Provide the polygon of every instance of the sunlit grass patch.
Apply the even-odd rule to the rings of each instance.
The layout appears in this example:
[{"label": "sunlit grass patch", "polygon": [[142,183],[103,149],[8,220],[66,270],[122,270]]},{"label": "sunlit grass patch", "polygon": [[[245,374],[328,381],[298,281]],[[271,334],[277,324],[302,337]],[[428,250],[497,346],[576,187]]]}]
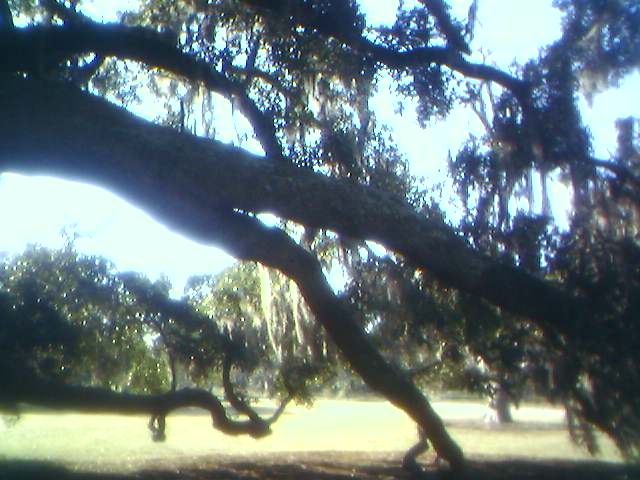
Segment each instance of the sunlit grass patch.
[{"label": "sunlit grass patch", "polygon": [[[207,415],[191,411],[178,413],[167,418],[167,442],[153,443],[147,428],[147,418],[143,416],[91,415],[68,413],[25,413],[15,426],[0,425],[0,457],[13,459],[46,460],[77,467],[104,470],[131,470],[147,466],[157,467],[206,463],[237,456],[262,457],[272,454],[311,452],[341,452],[354,455],[399,457],[416,439],[415,425],[403,413],[384,401],[318,400],[312,409],[293,406],[274,427],[273,435],[258,441],[245,436],[235,437],[226,436],[213,429]],[[436,402],[435,406],[448,424],[450,432],[470,457],[494,458],[587,459],[589,454],[571,444],[562,422],[562,412],[556,409],[536,406],[526,406],[514,411],[515,424],[506,426],[486,425],[482,419],[487,407],[478,402]],[[619,459],[610,443],[604,441],[602,458],[608,460]]]}]

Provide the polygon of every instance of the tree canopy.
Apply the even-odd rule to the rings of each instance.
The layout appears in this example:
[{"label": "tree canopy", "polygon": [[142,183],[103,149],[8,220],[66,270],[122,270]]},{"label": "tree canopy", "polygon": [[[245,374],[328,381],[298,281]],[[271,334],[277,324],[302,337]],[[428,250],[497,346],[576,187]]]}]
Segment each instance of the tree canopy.
[{"label": "tree canopy", "polygon": [[[456,18],[444,0],[401,2],[394,23],[371,29],[356,0],[144,0],[114,23],[101,23],[83,14],[83,1],[0,1],[0,171],[53,174],[104,186],[191,237],[221,246],[236,257],[276,270],[295,282],[310,314],[345,360],[366,384],[412,417],[439,455],[458,468],[465,459],[407,368],[428,358],[445,365],[466,358],[486,364],[494,380],[514,393],[524,383],[565,408],[574,437],[595,450],[593,427],[605,432],[630,459],[640,453],[639,342],[640,250],[638,243],[640,160],[636,118],[619,120],[618,149],[608,158],[596,158],[577,105],[579,94],[596,95],[639,66],[640,11],[634,1],[567,0],[553,2],[563,15],[562,36],[541,49],[538,59],[505,70],[477,61],[471,47],[478,1],[471,1],[468,19]],[[138,392],[114,389],[113,378],[130,373],[122,364],[98,377],[88,372],[65,378],[39,366],[43,349],[50,349],[48,363],[65,356],[88,355],[85,336],[68,301],[68,287],[55,288],[55,273],[64,271],[64,265],[48,264],[52,277],[35,289],[3,279],[2,315],[4,348],[21,358],[36,357],[27,368],[31,382],[8,381],[0,399],[3,404],[42,403],[41,391],[59,408],[90,408],[149,412],[153,429],[161,437],[166,413],[185,402],[207,407],[217,425],[229,425],[228,431],[261,435],[269,428],[230,387],[225,396],[249,420],[240,424],[228,418],[217,397],[202,389]],[[445,209],[409,175],[406,162],[368,104],[384,78],[389,78],[398,100],[415,108],[421,125],[447,116],[457,104],[476,113],[486,131],[471,137],[449,161],[450,176],[465,214],[459,221],[447,217]],[[144,328],[155,328],[159,336],[182,338],[157,319],[170,318],[207,347],[165,343],[170,356],[199,351],[209,369],[218,361],[229,380],[228,336],[187,304],[173,305],[165,293],[131,279],[110,280],[102,266],[90,269],[114,284],[108,299],[87,307],[114,327],[136,329],[140,336],[101,331],[141,363],[147,357]],[[216,104],[226,100],[248,126],[234,145],[221,141],[215,125]],[[569,229],[559,228],[549,208],[549,190],[555,181],[567,185],[572,195]],[[349,277],[345,291],[337,295],[325,276],[331,258],[338,260]],[[144,120],[126,110],[143,99],[162,106],[155,121]],[[399,341],[409,341],[416,354],[400,362],[389,353]],[[282,220],[279,226],[268,227],[256,216],[267,211]],[[125,310],[127,294],[136,296],[137,314]],[[370,248],[372,240],[389,253],[381,258]],[[14,335],[24,339],[25,345],[11,346]],[[542,209],[535,209],[535,196],[542,198]],[[72,296],[86,295],[76,287]]]}]

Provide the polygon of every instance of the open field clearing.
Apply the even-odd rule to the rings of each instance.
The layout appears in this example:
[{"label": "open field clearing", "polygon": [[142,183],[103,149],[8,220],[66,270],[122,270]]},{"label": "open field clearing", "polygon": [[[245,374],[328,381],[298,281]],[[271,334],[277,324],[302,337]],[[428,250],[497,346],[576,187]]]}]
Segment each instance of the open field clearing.
[{"label": "open field clearing", "polygon": [[[167,417],[167,442],[152,443],[144,416],[84,415],[70,414],[26,413],[13,427],[0,423],[0,458],[8,460],[33,460],[50,461],[85,470],[120,472],[152,467],[170,469],[228,461],[244,458],[260,461],[311,456],[317,459],[352,461],[357,458],[364,462],[399,461],[403,453],[415,440],[415,427],[403,413],[385,402],[370,401],[320,400],[310,409],[293,405],[274,427],[272,436],[259,440],[243,437],[235,438],[223,435],[211,428],[208,417],[200,412],[186,411]],[[572,445],[564,428],[562,410],[537,406],[524,406],[514,412],[516,424],[504,427],[487,425],[482,418],[487,409],[482,403],[456,402],[435,402],[435,407],[448,424],[451,432],[470,458],[489,460],[512,459],[576,460],[590,458],[585,452]],[[603,442],[602,460],[619,460],[610,442]],[[262,406],[266,413],[271,406],[265,402]],[[430,461],[433,457],[426,453],[423,460]]]}]

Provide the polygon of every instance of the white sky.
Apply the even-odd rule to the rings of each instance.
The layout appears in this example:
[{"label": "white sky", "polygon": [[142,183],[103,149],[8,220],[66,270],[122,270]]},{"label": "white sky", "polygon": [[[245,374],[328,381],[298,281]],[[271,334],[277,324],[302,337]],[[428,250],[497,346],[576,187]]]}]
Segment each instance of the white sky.
[{"label": "white sky", "polygon": [[[176,289],[180,290],[190,275],[216,272],[232,263],[233,259],[217,248],[198,244],[172,232],[141,211],[129,205],[107,191],[95,187],[44,177],[28,177],[8,173],[0,176],[0,252],[18,253],[30,242],[58,248],[62,244],[61,229],[72,225],[82,237],[77,242],[78,251],[103,255],[113,260],[119,269],[141,271],[153,279],[164,273],[168,275]],[[483,46],[493,62],[505,69],[514,59],[521,62],[537,55],[538,47],[549,43],[559,36],[559,16],[550,6],[551,1],[509,0],[481,0],[474,46]],[[413,173],[430,179],[439,178],[446,169],[445,159],[448,149],[454,153],[470,129],[476,128],[476,119],[456,110],[448,121],[426,130],[419,129],[413,112],[408,109],[401,117],[393,114],[393,100],[381,93],[372,103],[377,112],[378,119],[391,126],[395,139],[410,160]],[[606,159],[615,148],[614,119],[640,113],[640,76],[636,73],[616,91],[611,91],[596,97],[592,106],[582,104],[584,121],[592,128],[596,142],[596,155]],[[371,25],[393,19],[397,1],[366,0],[362,2]],[[96,17],[109,21],[115,18],[104,6],[109,5],[115,12],[132,2],[120,1],[98,2],[101,9]],[[452,2],[460,9],[459,16],[465,16],[469,1]],[[568,202],[568,198],[557,198],[557,204]]]}]

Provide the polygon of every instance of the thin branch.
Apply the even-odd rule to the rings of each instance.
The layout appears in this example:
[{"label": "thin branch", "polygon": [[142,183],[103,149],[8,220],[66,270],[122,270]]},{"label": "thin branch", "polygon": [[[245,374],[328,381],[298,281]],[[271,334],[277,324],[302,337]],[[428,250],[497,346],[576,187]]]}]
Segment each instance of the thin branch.
[{"label": "thin branch", "polygon": [[284,412],[286,407],[293,399],[296,392],[289,390],[287,396],[282,399],[279,405],[270,418],[265,420],[261,418],[253,408],[242,398],[237,394],[230,377],[233,362],[231,359],[231,355],[227,354],[223,362],[223,386],[225,393],[225,398],[234,409],[240,413],[246,415],[251,421],[258,422],[265,422],[270,425],[276,422]]},{"label": "thin branch", "polygon": [[418,440],[405,454],[403,458],[402,465],[403,469],[411,473],[420,474],[422,473],[422,469],[417,462],[417,457],[429,450],[429,444],[424,430],[418,426],[417,428]]},{"label": "thin branch", "polygon": [[[355,28],[348,30],[343,27],[343,23],[335,22],[330,13],[319,13],[310,6],[300,1],[294,2],[280,2],[272,0],[244,0],[244,2],[258,9],[278,15],[288,13],[296,24],[315,30],[322,35],[334,38],[357,51],[368,56],[373,60],[381,63],[390,68],[399,69],[417,67],[434,63],[444,65],[468,77],[495,82],[510,90],[526,108],[529,89],[527,82],[512,76],[502,70],[483,64],[472,63],[464,59],[460,53],[460,49],[448,47],[420,47],[405,51],[401,51],[377,44],[366,38]],[[429,0],[432,10],[438,3],[442,4],[441,0]]]},{"label": "thin branch", "polygon": [[[260,35],[257,35],[257,38],[252,38],[250,50],[245,63],[245,69],[254,69],[261,44],[261,40]],[[252,28],[252,37],[254,33]]]},{"label": "thin branch", "polygon": [[149,425],[156,440],[161,440],[164,433],[164,418],[177,409],[189,407],[198,408],[208,411],[211,416],[213,427],[229,435],[248,435],[255,438],[261,438],[271,433],[270,423],[261,419],[241,421],[234,420],[229,417],[221,401],[210,392],[200,389],[188,388],[155,395],[149,395],[120,392],[98,387],[79,386],[44,380],[23,372],[13,381],[9,380],[0,393],[0,401],[12,404],[25,403],[60,410],[71,410],[92,413],[148,414],[152,417]]},{"label": "thin branch", "polygon": [[434,369],[442,364],[442,360],[435,360],[427,364],[421,365],[407,370],[407,374],[413,379],[420,376],[431,373]]},{"label": "thin branch", "polygon": [[371,54],[373,58],[388,67],[397,69],[417,67],[422,65],[434,63],[444,65],[468,77],[480,80],[495,82],[511,91],[521,103],[527,104],[526,100],[529,90],[527,82],[514,77],[503,71],[489,65],[470,62],[466,60],[457,52],[449,48],[439,47],[419,47],[406,51],[393,50],[376,44],[364,38],[362,49]]},{"label": "thin branch", "polygon": [[13,17],[12,13],[7,0],[0,0],[0,29],[4,29],[11,30],[15,28]]},{"label": "thin branch", "polygon": [[457,50],[469,54],[471,53],[470,48],[463,36],[461,29],[454,24],[449,14],[447,6],[443,0],[421,0],[429,12],[435,17],[438,28],[443,34],[447,40],[447,42]]},{"label": "thin branch", "polygon": [[277,91],[290,100],[298,102],[300,96],[293,90],[284,85],[284,83],[274,75],[256,68],[239,67],[231,64],[226,66],[226,70],[231,73],[245,76],[246,78],[245,83],[255,78],[263,80],[273,86]]},{"label": "thin branch", "polygon": [[640,177],[639,177],[627,167],[619,163],[593,158],[592,162],[595,167],[605,169],[615,174],[621,182],[632,184],[633,188],[640,192]]},{"label": "thin branch", "polygon": [[283,399],[278,407],[274,412],[272,416],[265,421],[270,425],[278,421],[278,420],[284,412],[287,406],[293,399],[293,395],[288,395]]},{"label": "thin branch", "polygon": [[105,60],[104,56],[97,54],[91,61],[81,66],[72,69],[71,72],[72,81],[78,85],[86,85],[97,72],[103,64]]}]

